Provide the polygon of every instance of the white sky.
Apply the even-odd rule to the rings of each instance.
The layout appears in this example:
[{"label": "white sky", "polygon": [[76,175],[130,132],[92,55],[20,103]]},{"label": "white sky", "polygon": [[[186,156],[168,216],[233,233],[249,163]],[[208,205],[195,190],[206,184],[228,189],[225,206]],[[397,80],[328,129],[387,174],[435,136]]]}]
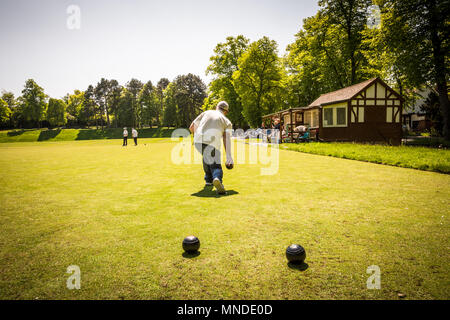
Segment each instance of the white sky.
[{"label": "white sky", "polygon": [[[75,89],[85,90],[89,84],[95,85],[101,77],[118,80],[122,86],[133,77],[145,82],[151,80],[155,85],[162,76],[172,81],[178,74],[197,73],[207,84],[210,79],[204,74],[216,43],[224,42],[226,37],[242,34],[253,41],[265,36],[277,41],[281,55],[285,52],[286,45],[294,41],[294,36],[300,29],[304,18],[314,15],[318,9],[317,0],[224,0],[168,0],[164,1],[112,0],[34,0],[0,0],[0,90],[9,90],[19,96],[27,78],[33,78],[51,97],[61,97]],[[78,5],[81,11],[80,30],[71,30],[66,27],[69,15],[66,11],[69,5]]]}]

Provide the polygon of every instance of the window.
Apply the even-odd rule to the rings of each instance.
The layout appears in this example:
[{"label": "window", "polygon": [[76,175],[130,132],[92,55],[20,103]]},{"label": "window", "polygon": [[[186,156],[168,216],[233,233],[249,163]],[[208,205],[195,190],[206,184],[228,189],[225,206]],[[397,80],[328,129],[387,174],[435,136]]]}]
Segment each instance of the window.
[{"label": "window", "polygon": [[324,109],[324,126],[332,126],[333,124],[333,108],[326,108],[328,109]]},{"label": "window", "polygon": [[339,126],[340,124],[341,126],[346,124],[345,117],[347,115],[345,111],[347,109],[343,108],[336,108],[337,116],[337,120],[336,124]]},{"label": "window", "polygon": [[326,127],[346,127],[347,125],[347,105],[346,103],[342,103],[336,105],[323,107],[323,126]]},{"label": "window", "polygon": [[317,127],[319,122],[319,117],[318,110],[307,110],[309,111],[305,111],[304,118],[304,124],[309,126],[312,127]]}]

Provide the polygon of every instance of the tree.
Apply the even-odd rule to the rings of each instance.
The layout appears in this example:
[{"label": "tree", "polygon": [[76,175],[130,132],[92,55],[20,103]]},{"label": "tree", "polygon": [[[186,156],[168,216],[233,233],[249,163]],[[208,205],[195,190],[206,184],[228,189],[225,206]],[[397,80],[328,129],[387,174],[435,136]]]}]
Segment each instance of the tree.
[{"label": "tree", "polygon": [[203,111],[201,107],[202,107],[204,101],[207,96],[206,91],[206,86],[198,76],[191,74],[181,75],[176,77],[174,81],[169,84],[164,92],[164,111],[163,124],[169,126],[188,127],[193,120]]},{"label": "tree", "polygon": [[138,80],[133,78],[126,85],[126,87],[128,91],[132,98],[131,102],[132,114],[133,119],[132,117],[133,126],[140,129],[141,125],[142,105],[140,104],[138,100],[138,96],[143,87],[144,86],[142,82]]},{"label": "tree", "polygon": [[252,126],[256,127],[261,124],[261,118],[263,114],[271,113],[284,107],[284,101],[285,97],[284,90],[284,81],[285,75],[281,60],[278,56],[277,51],[277,43],[264,36],[262,39],[252,43],[244,54],[238,59],[238,70],[233,73],[233,83],[235,88],[241,99],[243,107],[243,113],[246,119]]},{"label": "tree", "polygon": [[207,96],[206,91],[206,86],[201,79],[197,76],[190,73],[186,75],[177,76],[174,81],[175,87],[175,98],[177,106],[177,124],[182,127],[189,127],[190,123],[203,111],[201,107],[202,107],[204,101]]},{"label": "tree", "polygon": [[16,126],[17,125],[17,121],[16,121],[19,116],[18,113],[20,111],[18,107],[18,104],[13,93],[12,92],[4,91],[2,94],[1,99],[6,103],[9,110],[9,117],[8,122],[9,122],[8,126],[12,128]]},{"label": "tree", "polygon": [[175,96],[176,92],[176,85],[173,81],[172,83],[169,83],[167,87],[164,91],[164,104],[163,125],[169,127],[176,126],[177,124],[177,104]]},{"label": "tree", "polygon": [[110,122],[107,103],[108,96],[109,90],[109,82],[105,78],[101,78],[100,83],[99,81],[94,89],[94,94],[97,106],[96,110],[99,116],[100,122],[103,131],[103,115],[106,115],[108,128],[110,126]]},{"label": "tree", "polygon": [[162,78],[158,81],[156,89],[156,98],[157,96],[158,105],[156,109],[156,122],[158,126],[160,125],[161,117],[164,111],[164,92],[165,90],[168,86],[170,82],[167,78]]},{"label": "tree", "polygon": [[442,135],[443,131],[443,119],[439,106],[439,96],[435,91],[431,91],[430,93],[424,102],[420,107],[420,111],[426,114],[433,121],[433,125],[437,132]]},{"label": "tree", "polygon": [[117,113],[117,120],[118,125],[123,126],[130,126],[135,124],[133,124],[135,120],[133,109],[134,97],[132,93],[126,88],[123,88],[123,89],[120,96],[118,108]]},{"label": "tree", "polygon": [[47,104],[46,103],[46,96],[43,89],[32,79],[28,79],[26,82],[25,87],[20,98],[23,116],[28,121],[33,121],[40,129],[40,121],[44,119]]},{"label": "tree", "polygon": [[400,52],[396,61],[396,68],[407,78],[409,83],[414,84],[418,87],[425,84],[432,88],[435,84],[439,99],[439,103],[443,121],[443,136],[450,141],[450,105],[447,84],[449,72],[449,47],[450,31],[448,20],[450,13],[450,7],[447,0],[381,0],[377,2],[383,7],[382,23],[389,26],[382,35],[388,51]]},{"label": "tree", "polygon": [[67,94],[65,98],[66,108],[66,116],[67,122],[69,126],[75,124],[75,123],[80,124],[86,119],[82,119],[81,114],[83,108],[84,96],[84,92],[83,92],[79,90],[75,90],[73,94]]},{"label": "tree", "polygon": [[333,53],[330,49],[327,54],[334,55],[336,51],[340,53],[340,57],[344,64],[345,78],[341,79],[342,83],[342,87],[356,84],[362,80],[358,72],[365,63],[365,57],[362,53],[361,47],[362,41],[362,32],[367,26],[367,11],[369,6],[373,4],[372,0],[320,0],[319,4],[322,8],[324,14],[327,18],[325,21],[330,30],[330,37],[338,37],[339,48]]},{"label": "tree", "polygon": [[141,119],[142,123],[146,123],[152,127],[153,122],[153,118],[155,118],[157,114],[158,102],[157,104],[155,90],[151,81],[148,81],[143,87],[139,95],[139,102],[142,107],[142,115]]},{"label": "tree", "polygon": [[110,111],[114,116],[114,121],[116,128],[118,125],[118,120],[117,122],[118,113],[120,98],[123,87],[119,84],[117,80],[113,79],[109,81],[109,89],[108,93],[107,104],[109,107]]},{"label": "tree", "polygon": [[235,126],[241,128],[247,126],[247,122],[242,113],[243,109],[241,100],[234,86],[233,77],[233,73],[238,70],[238,60],[248,47],[249,40],[240,34],[238,37],[227,37],[225,43],[219,43],[214,50],[214,55],[210,57],[211,65],[208,66],[206,73],[215,76],[210,84],[208,97],[205,101],[203,109],[214,109],[219,101],[224,100],[229,104],[230,109],[228,117]]},{"label": "tree", "polygon": [[46,117],[47,115],[47,121],[53,126],[61,126],[65,124],[66,122],[65,112],[67,107],[64,101],[60,99],[58,99],[50,98],[48,105],[47,112]]},{"label": "tree", "polygon": [[4,127],[8,125],[10,119],[11,111],[7,104],[4,100],[0,98],[0,127]]},{"label": "tree", "polygon": [[89,126],[91,124],[90,122],[93,117],[95,118],[95,122],[96,126],[98,126],[97,119],[96,115],[95,117],[97,107],[96,106],[94,99],[94,87],[90,84],[87,89],[85,91],[84,90],[82,107],[79,114],[79,122],[84,123]]}]

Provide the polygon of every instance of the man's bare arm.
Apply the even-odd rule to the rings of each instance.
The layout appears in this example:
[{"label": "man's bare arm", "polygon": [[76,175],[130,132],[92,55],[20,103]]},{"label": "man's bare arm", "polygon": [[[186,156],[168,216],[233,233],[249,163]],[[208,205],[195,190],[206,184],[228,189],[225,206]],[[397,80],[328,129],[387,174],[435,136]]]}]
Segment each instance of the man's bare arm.
[{"label": "man's bare arm", "polygon": [[[233,163],[233,160],[231,156],[231,139],[230,134],[227,129],[225,131],[223,134],[223,142],[226,154],[226,163],[228,164]],[[228,147],[229,145],[229,149]]]}]

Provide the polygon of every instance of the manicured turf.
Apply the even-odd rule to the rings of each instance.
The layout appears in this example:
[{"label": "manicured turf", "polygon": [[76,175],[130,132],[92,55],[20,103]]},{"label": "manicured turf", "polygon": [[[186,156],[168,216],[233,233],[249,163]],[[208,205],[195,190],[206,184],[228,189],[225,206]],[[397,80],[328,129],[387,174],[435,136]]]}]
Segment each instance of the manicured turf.
[{"label": "manicured turf", "polygon": [[[174,165],[170,156],[174,144],[165,139],[141,139],[139,147],[122,148],[120,140],[25,143],[0,144],[0,298],[7,299],[256,299],[398,299],[398,293],[406,294],[406,299],[450,299],[449,237],[450,175],[280,150],[280,171],[275,176],[260,176],[261,165],[236,165],[234,170],[225,171],[225,184],[231,195],[218,198],[214,192],[203,191],[201,164]],[[287,266],[284,251],[290,243],[299,243],[307,249],[307,269]],[[181,245],[183,238],[191,234],[197,235],[201,242],[200,256],[183,256]],[[81,269],[81,290],[67,290],[66,267],[77,264]],[[368,290],[366,268],[377,264],[381,269],[381,290]]]},{"label": "manicured turf", "polygon": [[347,159],[351,159],[395,166],[430,171],[445,173],[450,173],[450,150],[446,149],[435,149],[423,147],[374,145],[350,143],[313,143],[289,144],[282,144],[283,149],[302,152],[330,156]]},{"label": "manicured turf", "polygon": [[[105,128],[104,130],[98,129],[46,129],[26,129],[8,130],[0,131],[0,143],[9,142],[24,142],[47,141],[66,141],[83,140],[106,139],[118,139],[122,138],[123,128]],[[171,137],[173,129],[165,128],[145,128],[143,129],[138,129],[140,138],[154,138]],[[130,137],[131,137],[131,128],[128,128]]]}]

